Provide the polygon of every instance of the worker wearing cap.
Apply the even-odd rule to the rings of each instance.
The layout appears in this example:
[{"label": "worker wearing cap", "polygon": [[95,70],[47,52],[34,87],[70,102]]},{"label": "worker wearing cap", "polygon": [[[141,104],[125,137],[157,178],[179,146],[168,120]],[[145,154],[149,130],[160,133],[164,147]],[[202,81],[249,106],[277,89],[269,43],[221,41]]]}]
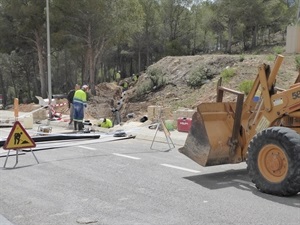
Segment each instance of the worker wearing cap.
[{"label": "worker wearing cap", "polygon": [[99,126],[105,128],[111,128],[112,126],[112,121],[110,119],[106,118],[105,119],[104,117],[103,122],[100,123]]},{"label": "worker wearing cap", "polygon": [[115,80],[117,83],[118,84],[121,78],[121,71],[118,71],[115,75]]},{"label": "worker wearing cap", "polygon": [[135,82],[139,79],[138,78],[136,74],[132,74],[132,81]]},{"label": "worker wearing cap", "polygon": [[82,88],[76,91],[73,98],[74,113],[73,117],[74,115],[73,121],[74,119],[74,130],[77,131],[82,131],[83,129],[83,128],[84,108],[87,107],[87,96],[86,92],[88,91],[88,87],[87,85],[83,85]]}]

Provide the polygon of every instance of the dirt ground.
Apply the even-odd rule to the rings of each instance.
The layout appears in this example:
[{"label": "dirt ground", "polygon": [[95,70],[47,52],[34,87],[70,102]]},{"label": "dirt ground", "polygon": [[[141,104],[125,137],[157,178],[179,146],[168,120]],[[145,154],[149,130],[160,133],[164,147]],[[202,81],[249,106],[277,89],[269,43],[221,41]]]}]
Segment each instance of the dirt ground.
[{"label": "dirt ground", "polygon": [[[122,94],[122,88],[115,83],[101,83],[96,86],[96,95],[89,94],[88,106],[86,112],[86,119],[96,119],[113,116],[111,109],[118,106],[118,103],[122,105],[120,112],[122,117],[122,121],[128,120],[127,115],[132,114],[135,116],[129,120],[138,120],[145,115],[147,115],[147,108],[151,105],[169,107],[174,111],[184,108],[193,109],[201,102],[210,102],[216,100],[216,84],[220,77],[220,73],[226,68],[234,68],[237,74],[222,86],[237,90],[241,82],[245,80],[254,80],[258,72],[258,67],[263,63],[270,65],[272,70],[276,55],[268,54],[264,55],[203,55],[195,56],[165,57],[148,68],[155,68],[161,71],[166,79],[167,85],[163,88],[151,91],[140,98],[139,101],[133,100],[137,92],[137,88],[143,85],[148,75],[145,73],[141,74],[137,82],[131,84],[128,90]],[[276,87],[286,88],[293,84],[298,74],[295,61],[295,55],[285,55],[283,62],[278,73]],[[187,84],[190,75],[199,68],[203,68],[208,69],[213,76],[200,88],[190,88]],[[54,108],[56,112],[68,115],[69,111],[66,103],[67,99],[60,99],[55,102],[59,105]],[[19,105],[20,111],[28,112],[37,107],[33,104]]]}]

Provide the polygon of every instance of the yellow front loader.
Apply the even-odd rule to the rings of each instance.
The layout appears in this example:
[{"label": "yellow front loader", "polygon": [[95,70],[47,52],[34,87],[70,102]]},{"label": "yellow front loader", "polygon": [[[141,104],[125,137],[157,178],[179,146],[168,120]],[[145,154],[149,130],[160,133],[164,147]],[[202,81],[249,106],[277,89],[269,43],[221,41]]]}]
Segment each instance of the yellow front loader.
[{"label": "yellow front loader", "polygon": [[[300,71],[295,83],[287,90],[280,89],[275,86],[276,77],[284,57],[278,54],[272,71],[269,65],[263,64],[259,67],[257,76],[250,92],[245,100],[243,93],[221,86],[221,81],[218,82],[217,91],[217,101],[209,103],[202,103],[198,105],[197,110],[193,116],[190,130],[184,146],[178,150],[202,166],[208,166],[238,163],[246,161],[250,178],[257,188],[263,192],[270,194],[284,196],[296,195],[300,190],[300,82]],[[236,101],[232,102],[223,102],[223,95],[229,93],[236,96]],[[258,101],[254,101],[256,93],[260,93],[260,97]]]}]

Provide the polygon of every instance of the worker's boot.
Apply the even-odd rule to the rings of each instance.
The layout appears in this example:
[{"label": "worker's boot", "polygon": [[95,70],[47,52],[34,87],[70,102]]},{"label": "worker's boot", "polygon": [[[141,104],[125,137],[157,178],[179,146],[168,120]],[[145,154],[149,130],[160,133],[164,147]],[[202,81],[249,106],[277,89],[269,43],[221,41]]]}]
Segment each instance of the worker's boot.
[{"label": "worker's boot", "polygon": [[75,131],[79,130],[77,129],[78,125],[78,122],[76,121],[74,121],[74,131]]},{"label": "worker's boot", "polygon": [[78,130],[81,132],[83,132],[83,122],[78,122]]}]

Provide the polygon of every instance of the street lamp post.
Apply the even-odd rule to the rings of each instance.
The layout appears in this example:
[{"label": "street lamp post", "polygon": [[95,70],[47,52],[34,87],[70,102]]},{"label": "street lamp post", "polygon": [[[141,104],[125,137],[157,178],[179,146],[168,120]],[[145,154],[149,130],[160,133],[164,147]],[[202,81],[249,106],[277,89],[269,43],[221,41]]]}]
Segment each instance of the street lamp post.
[{"label": "street lamp post", "polygon": [[47,31],[47,64],[48,86],[48,93],[49,105],[48,107],[49,111],[49,115],[48,126],[50,122],[50,121],[52,117],[52,113],[50,105],[51,105],[52,99],[52,92],[51,75],[51,60],[50,43],[50,31],[49,14],[49,0],[46,0],[46,13]]},{"label": "street lamp post", "polygon": [[296,13],[295,26],[295,32],[296,36],[295,45],[296,43],[295,49],[295,53],[296,53],[300,52],[300,43],[298,39],[299,37],[299,29],[300,13],[300,0],[298,0],[298,7],[296,11],[297,15]]}]

